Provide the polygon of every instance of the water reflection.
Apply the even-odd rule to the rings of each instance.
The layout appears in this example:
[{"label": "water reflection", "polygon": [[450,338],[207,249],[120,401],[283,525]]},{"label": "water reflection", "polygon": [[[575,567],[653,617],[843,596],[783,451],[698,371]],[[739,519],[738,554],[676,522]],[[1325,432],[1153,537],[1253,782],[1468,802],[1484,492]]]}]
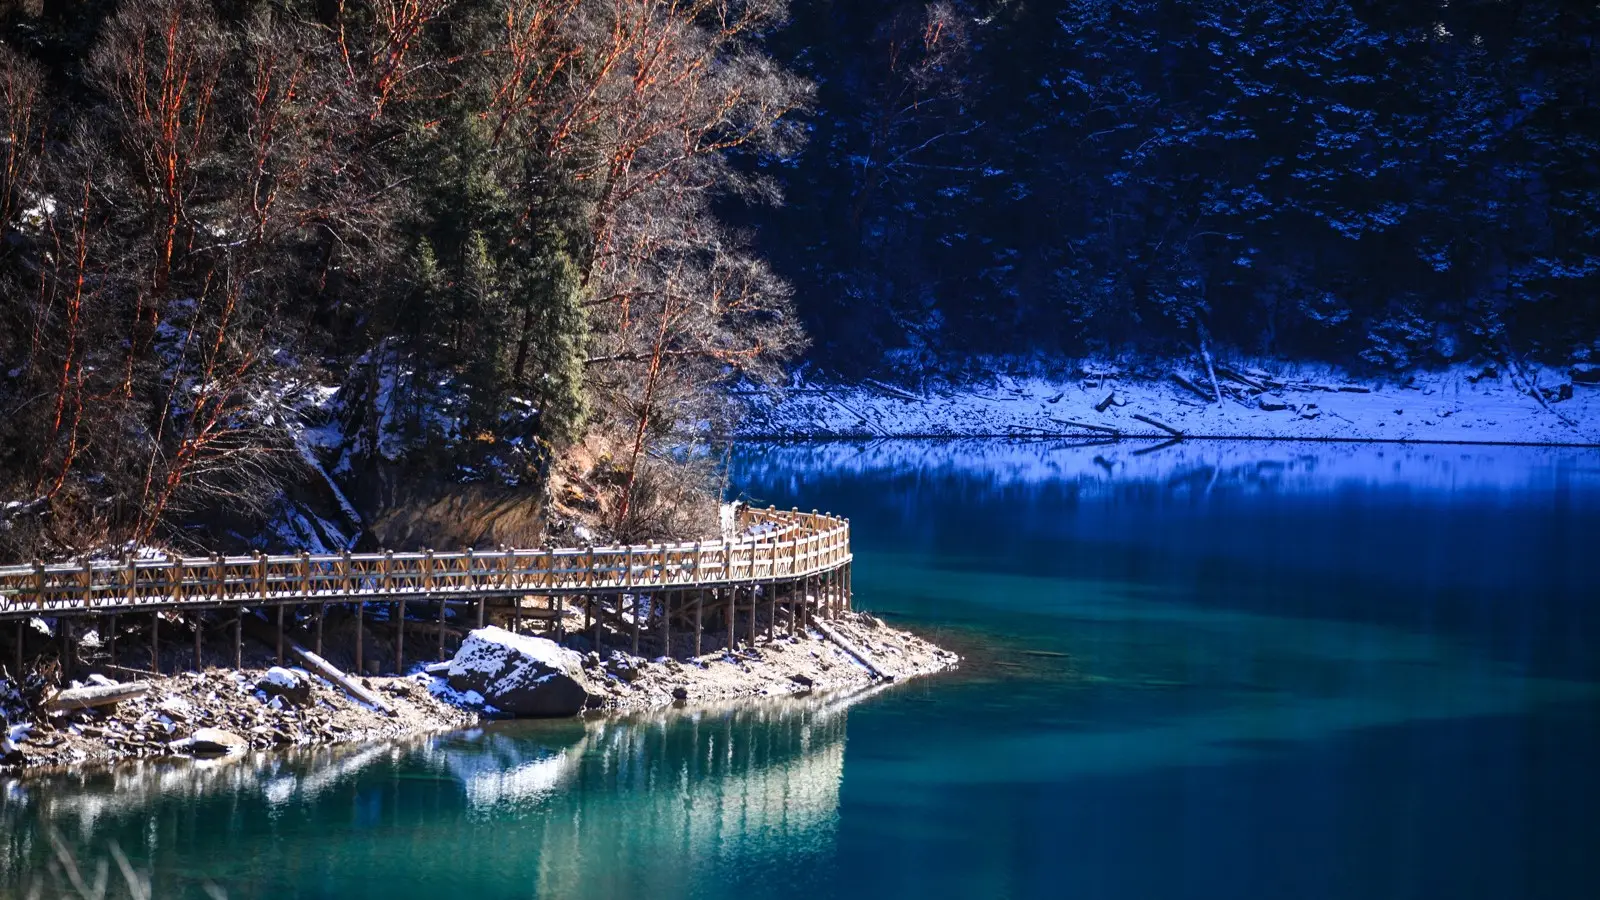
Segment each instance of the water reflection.
[{"label": "water reflection", "polygon": [[769,701],[584,722],[509,723],[462,733],[365,745],[253,754],[232,760],[134,763],[101,771],[10,781],[0,802],[0,885],[21,886],[47,853],[44,826],[50,822],[82,846],[103,850],[113,840],[153,868],[164,896],[188,896],[208,877],[234,897],[427,896],[465,879],[538,896],[603,896],[626,881],[628,894],[690,897],[701,883],[782,845],[828,854],[837,818],[848,710],[866,694],[805,701]]},{"label": "water reflection", "polygon": [[426,740],[249,758],[227,766],[146,766],[9,784],[0,803],[0,895],[41,858],[40,827],[52,821],[101,845],[113,837],[156,871],[165,896],[194,896],[209,877],[236,897],[692,897],[710,900],[841,897],[1365,898],[1369,897],[1600,897],[1600,606],[1590,562],[1600,525],[1600,453],[1575,449],[1194,444],[1166,447],[914,443],[745,448],[736,455],[735,485],[761,501],[832,509],[853,518],[856,600],[884,617],[912,624],[972,654],[959,674],[891,689],[869,702],[774,704],[600,722],[514,725]]}]

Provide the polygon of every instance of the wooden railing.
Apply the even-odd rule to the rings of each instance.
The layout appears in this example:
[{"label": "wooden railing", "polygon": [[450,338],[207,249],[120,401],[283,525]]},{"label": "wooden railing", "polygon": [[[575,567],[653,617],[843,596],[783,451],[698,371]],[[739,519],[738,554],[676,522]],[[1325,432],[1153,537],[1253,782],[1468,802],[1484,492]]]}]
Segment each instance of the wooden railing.
[{"label": "wooden railing", "polygon": [[705,542],[528,550],[524,549],[236,556],[85,561],[0,567],[0,619],[39,614],[106,613],[181,607],[197,608],[435,597],[475,597],[624,593],[793,581],[844,568],[851,560],[848,520],[820,513],[743,508],[738,515],[736,538]]}]

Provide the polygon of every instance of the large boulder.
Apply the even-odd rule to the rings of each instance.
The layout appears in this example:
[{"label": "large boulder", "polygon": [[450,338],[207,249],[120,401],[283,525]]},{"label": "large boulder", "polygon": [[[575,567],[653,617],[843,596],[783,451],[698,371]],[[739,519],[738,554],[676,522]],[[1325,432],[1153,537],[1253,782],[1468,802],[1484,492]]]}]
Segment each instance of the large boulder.
[{"label": "large boulder", "polygon": [[297,706],[304,706],[309,703],[311,696],[311,683],[305,678],[291,670],[274,666],[256,683],[255,688],[271,697],[278,696]]},{"label": "large boulder", "polygon": [[242,752],[248,749],[248,743],[243,737],[225,730],[214,728],[198,728],[189,738],[173,743],[174,750],[186,751],[196,756],[219,756]]},{"label": "large boulder", "polygon": [[547,639],[518,635],[497,627],[487,627],[470,632],[451,663],[446,678],[453,689],[460,692],[477,692],[490,705],[507,714],[522,717],[562,717],[576,715],[600,691],[585,675],[582,656]]}]

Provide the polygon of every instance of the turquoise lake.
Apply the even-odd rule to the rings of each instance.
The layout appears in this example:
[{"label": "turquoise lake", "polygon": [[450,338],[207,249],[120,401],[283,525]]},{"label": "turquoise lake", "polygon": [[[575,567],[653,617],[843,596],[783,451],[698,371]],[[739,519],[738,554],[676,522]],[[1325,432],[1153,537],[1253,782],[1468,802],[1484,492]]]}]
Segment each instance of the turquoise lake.
[{"label": "turquoise lake", "polygon": [[1600,884],[1600,451],[1555,449],[1198,443],[1173,446],[903,442],[742,447],[733,457],[732,493],[761,504],[826,509],[853,519],[856,605],[945,643],[968,657],[960,671],[859,696],[763,702],[584,723],[514,723],[423,739],[257,756],[234,762],[145,764],[104,771],[0,781],[0,896],[20,894],[48,854],[47,827],[100,855],[113,841],[152,876],[155,897],[260,898],[1047,898],[1597,898]]}]

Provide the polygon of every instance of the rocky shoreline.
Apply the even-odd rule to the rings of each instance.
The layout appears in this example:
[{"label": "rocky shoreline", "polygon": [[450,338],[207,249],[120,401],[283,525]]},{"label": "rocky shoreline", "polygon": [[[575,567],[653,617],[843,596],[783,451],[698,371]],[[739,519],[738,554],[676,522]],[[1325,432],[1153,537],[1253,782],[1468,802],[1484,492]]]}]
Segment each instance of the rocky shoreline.
[{"label": "rocky shoreline", "polygon": [[[9,726],[0,730],[0,770],[29,771],[99,765],[133,759],[226,754],[240,751],[346,743],[461,729],[504,714],[476,692],[454,689],[445,666],[435,664],[405,676],[360,678],[361,684],[390,706],[390,714],[359,701],[320,676],[297,668],[215,668],[143,680],[146,692],[113,705],[28,714],[22,690],[0,679],[0,704]],[[870,615],[851,612],[824,625],[835,637],[811,627],[802,635],[782,635],[689,658],[638,657],[616,650],[604,656],[562,648],[584,688],[581,716],[593,717],[689,704],[706,705],[741,699],[839,691],[939,672],[957,666],[960,657],[906,631],[892,628]],[[111,680],[98,675],[92,683],[111,685]],[[553,641],[517,636],[554,647]]]}]

